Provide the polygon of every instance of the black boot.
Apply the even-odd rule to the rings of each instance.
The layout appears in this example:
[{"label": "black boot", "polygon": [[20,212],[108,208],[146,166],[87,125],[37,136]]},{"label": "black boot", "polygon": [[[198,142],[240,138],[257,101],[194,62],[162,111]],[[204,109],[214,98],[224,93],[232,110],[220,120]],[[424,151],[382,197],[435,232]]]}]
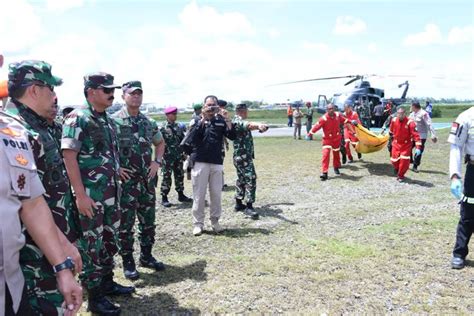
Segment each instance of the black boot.
[{"label": "black boot", "polygon": [[358,158],[359,160],[362,159],[362,154],[361,153],[357,153]]},{"label": "black boot", "polygon": [[339,168],[334,168],[334,172],[336,175],[340,175],[340,173]]},{"label": "black boot", "polygon": [[135,292],[135,288],[132,286],[123,286],[113,281],[113,273],[111,273],[103,277],[102,282],[102,289],[104,294],[107,295],[129,295]]},{"label": "black boot", "polygon": [[246,208],[244,204],[243,204],[241,199],[235,199],[236,201],[235,208],[234,206],[234,211],[236,211],[236,212],[245,210],[245,208]]},{"label": "black boot", "polygon": [[162,271],[165,269],[165,265],[161,262],[156,260],[151,253],[151,246],[142,246],[141,249],[140,262],[141,266],[148,268],[154,269],[157,271]]},{"label": "black boot", "polygon": [[123,269],[124,275],[127,279],[132,280],[136,280],[139,278],[139,274],[137,270],[136,271],[136,266],[132,255],[124,255],[126,256],[122,256],[123,265]]},{"label": "black boot", "polygon": [[321,181],[326,181],[328,178],[328,174],[326,173],[322,173],[320,176]]},{"label": "black boot", "polygon": [[347,160],[347,157],[344,153],[342,156],[342,164],[346,164]]},{"label": "black boot", "polygon": [[184,191],[178,191],[178,201],[181,202],[192,202],[193,200],[185,195],[183,192]]},{"label": "black boot", "polygon": [[167,208],[171,207],[171,203],[168,200],[167,195],[162,194],[162,203],[161,201],[162,206],[166,207]]},{"label": "black boot", "polygon": [[121,310],[119,306],[115,305],[106,298],[100,287],[88,289],[88,306],[87,310],[95,314],[103,315],[108,316],[113,316],[120,315]]},{"label": "black boot", "polygon": [[245,214],[249,217],[254,220],[258,220],[259,219],[259,215],[254,209],[252,203],[248,202],[246,207],[244,211]]}]

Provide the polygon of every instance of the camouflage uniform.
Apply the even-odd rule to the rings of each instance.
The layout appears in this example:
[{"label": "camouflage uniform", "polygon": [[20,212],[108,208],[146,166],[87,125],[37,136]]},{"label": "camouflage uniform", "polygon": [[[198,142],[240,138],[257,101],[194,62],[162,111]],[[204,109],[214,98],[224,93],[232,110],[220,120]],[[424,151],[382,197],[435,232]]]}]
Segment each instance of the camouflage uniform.
[{"label": "camouflage uniform", "polygon": [[236,189],[235,199],[244,200],[246,195],[247,203],[252,203],[255,201],[256,187],[256,181],[257,177],[253,162],[254,156],[254,147],[252,134],[248,127],[249,126],[249,122],[242,119],[240,116],[236,115],[233,119],[233,125],[236,132],[236,137],[233,143],[234,150],[233,157],[233,161],[237,172]]},{"label": "camouflage uniform", "polygon": [[[50,126],[45,119],[23,104],[13,99],[6,107],[6,111],[22,123],[29,133],[29,141],[31,145],[37,167],[38,174],[46,191],[44,197],[52,213],[55,223],[64,234],[70,242],[75,242],[78,236],[77,215],[73,201],[69,182],[60,149],[61,134],[59,125]],[[33,310],[37,315],[63,315],[62,305],[64,298],[57,288],[57,281],[51,265],[26,230],[23,228],[26,239],[25,247],[20,251],[20,263],[25,279],[28,297]],[[38,67],[45,67],[50,69],[49,65],[43,62],[31,61],[25,61],[20,64],[11,64],[10,69],[10,81],[13,82],[22,71]],[[55,82],[37,75],[47,71],[43,71],[35,74],[30,80],[40,81],[52,85],[58,85],[62,82],[58,78]],[[23,85],[28,84],[28,80],[23,79]]]},{"label": "camouflage uniform", "polygon": [[356,111],[360,118],[362,125],[368,129],[370,129],[371,113],[369,105],[366,103],[361,103],[363,104],[359,104],[356,108]]},{"label": "camouflage uniform", "polygon": [[80,223],[83,235],[78,241],[78,247],[81,251],[83,262],[83,272],[79,277],[88,290],[99,287],[104,276],[112,274],[113,268],[113,257],[118,251],[118,230],[120,225],[119,190],[119,158],[115,126],[113,121],[106,112],[100,113],[95,111],[90,103],[87,108],[75,110],[66,117],[63,128],[62,149],[78,151],[77,157],[82,181],[87,195],[96,202],[97,207],[94,211],[94,215],[91,219],[79,213]]},{"label": "camouflage uniform", "polygon": [[174,122],[173,124],[167,121],[162,125],[160,129],[166,144],[162,165],[162,172],[161,195],[166,195],[170,192],[172,180],[171,176],[174,172],[175,188],[178,193],[184,191],[184,177],[183,162],[185,159],[185,155],[179,145],[184,138],[186,129],[184,125]]},{"label": "camouflage uniform", "polygon": [[124,182],[122,180],[122,194],[120,202],[122,215],[119,233],[120,247],[120,253],[122,256],[133,255],[133,250],[135,217],[138,217],[139,224],[138,226],[140,243],[141,247],[153,246],[155,239],[155,210],[156,196],[155,189],[157,178],[149,180],[148,177],[149,167],[152,160],[152,145],[163,138],[155,121],[146,117],[141,112],[136,116],[130,116],[125,106],[123,109],[113,115],[118,128],[118,135],[120,151],[120,166],[132,170],[131,179]]}]

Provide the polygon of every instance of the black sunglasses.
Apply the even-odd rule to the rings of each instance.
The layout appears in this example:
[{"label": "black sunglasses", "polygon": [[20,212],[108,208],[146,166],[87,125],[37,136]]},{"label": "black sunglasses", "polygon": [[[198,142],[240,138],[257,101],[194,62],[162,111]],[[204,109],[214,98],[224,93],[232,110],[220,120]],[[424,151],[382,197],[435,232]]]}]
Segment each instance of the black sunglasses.
[{"label": "black sunglasses", "polygon": [[107,88],[103,87],[101,88],[105,94],[110,94],[115,91],[115,88]]},{"label": "black sunglasses", "polygon": [[46,84],[35,83],[34,85],[36,85],[40,87],[46,87],[52,92],[54,92],[54,86]]}]

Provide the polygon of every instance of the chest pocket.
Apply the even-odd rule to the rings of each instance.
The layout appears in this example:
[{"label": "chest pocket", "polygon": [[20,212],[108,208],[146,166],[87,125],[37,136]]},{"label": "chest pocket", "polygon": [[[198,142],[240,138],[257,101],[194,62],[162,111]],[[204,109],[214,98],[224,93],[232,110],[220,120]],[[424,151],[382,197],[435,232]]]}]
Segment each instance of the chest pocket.
[{"label": "chest pocket", "polygon": [[143,123],[144,127],[144,135],[147,141],[150,142],[152,140],[153,134],[153,130],[152,126],[148,121],[144,121]]},{"label": "chest pocket", "polygon": [[49,185],[52,186],[62,183],[66,180],[65,174],[64,173],[63,162],[58,149],[56,143],[53,139],[49,138],[43,138],[43,146],[45,154],[45,168],[43,177],[43,181]]},{"label": "chest pocket", "polygon": [[93,120],[91,120],[88,127],[88,131],[91,138],[92,143],[93,147],[93,155],[95,156],[99,156],[106,151],[106,146],[105,131],[101,123],[97,121]]},{"label": "chest pocket", "polygon": [[[4,147],[7,158],[10,165],[9,172],[11,185],[10,186],[10,194],[14,196],[23,197],[30,197],[31,193],[31,189],[30,188],[32,179],[35,174],[36,166],[34,163],[34,159],[31,152],[29,151],[26,139],[20,138],[14,140],[4,139],[3,140],[5,143],[10,141],[10,145]],[[12,146],[13,142],[17,145],[14,147]]]},{"label": "chest pocket", "polygon": [[131,126],[127,125],[121,125],[120,128],[120,142],[119,140],[120,155],[127,158],[131,156],[132,137],[133,137],[132,133],[132,129]]}]

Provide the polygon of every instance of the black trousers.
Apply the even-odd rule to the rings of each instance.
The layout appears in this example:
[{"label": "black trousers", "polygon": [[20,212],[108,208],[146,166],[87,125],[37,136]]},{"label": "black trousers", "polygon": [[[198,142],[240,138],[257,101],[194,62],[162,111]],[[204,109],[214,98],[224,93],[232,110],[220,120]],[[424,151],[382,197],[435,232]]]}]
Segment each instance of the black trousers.
[{"label": "black trousers", "polygon": [[[421,163],[421,159],[425,148],[426,139],[421,139],[421,144],[422,142],[421,149],[421,154],[419,156],[415,157],[414,156],[411,158],[411,162],[412,162],[414,166],[418,167]],[[415,142],[413,142],[413,146],[412,148],[416,149],[415,144]]]},{"label": "black trousers", "polygon": [[[456,235],[456,241],[453,252],[453,256],[456,257],[465,258],[469,252],[468,247],[469,242],[471,237],[474,230],[474,204],[470,204],[466,202],[461,202],[460,211],[460,219],[458,223]],[[474,198],[474,164],[468,164],[466,170],[464,185],[464,195],[467,197]]]},{"label": "black trousers", "polygon": [[8,287],[6,283],[5,284],[5,316],[16,316],[14,315],[23,316],[31,316],[34,314],[33,313],[29,304],[29,303],[26,292],[26,286],[24,286],[19,308],[16,314],[13,309],[13,303],[11,295]]}]

